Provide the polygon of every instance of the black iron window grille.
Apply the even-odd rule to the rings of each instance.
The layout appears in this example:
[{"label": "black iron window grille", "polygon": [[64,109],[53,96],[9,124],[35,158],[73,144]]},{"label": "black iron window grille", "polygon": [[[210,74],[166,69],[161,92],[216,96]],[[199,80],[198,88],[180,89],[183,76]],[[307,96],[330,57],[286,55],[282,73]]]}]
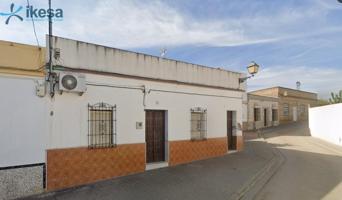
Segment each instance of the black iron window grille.
[{"label": "black iron window grille", "polygon": [[99,148],[116,147],[116,105],[113,106],[103,102],[92,105],[88,104],[88,148]]},{"label": "black iron window grille", "polygon": [[283,116],[289,116],[289,109],[290,111],[289,104],[288,103],[284,103],[283,106]]},{"label": "black iron window grille", "polygon": [[191,140],[202,140],[206,139],[207,135],[207,111],[206,109],[198,108],[193,108],[195,109],[191,109]]}]

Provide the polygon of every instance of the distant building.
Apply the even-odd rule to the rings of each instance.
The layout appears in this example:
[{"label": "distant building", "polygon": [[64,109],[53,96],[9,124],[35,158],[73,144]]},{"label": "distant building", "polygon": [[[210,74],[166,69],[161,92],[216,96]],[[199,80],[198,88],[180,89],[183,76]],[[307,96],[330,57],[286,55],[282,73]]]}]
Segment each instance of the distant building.
[{"label": "distant building", "polygon": [[273,87],[255,91],[248,93],[247,103],[245,101],[245,113],[247,112],[246,116],[244,120],[244,129],[247,130],[257,129],[291,122],[302,121],[308,121],[308,110],[310,106],[315,106],[318,102],[317,94],[310,92],[293,89],[282,87]]},{"label": "distant building", "polygon": [[279,99],[274,97],[270,97],[250,94],[247,94],[247,101],[244,101],[244,109],[246,117],[243,123],[243,129],[246,130],[252,130],[279,125],[278,108],[278,103]]}]

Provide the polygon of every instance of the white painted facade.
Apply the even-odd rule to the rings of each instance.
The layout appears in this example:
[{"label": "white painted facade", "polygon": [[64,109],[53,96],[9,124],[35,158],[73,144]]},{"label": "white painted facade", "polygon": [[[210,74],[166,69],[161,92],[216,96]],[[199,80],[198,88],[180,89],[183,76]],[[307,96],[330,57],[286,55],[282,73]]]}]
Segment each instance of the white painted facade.
[{"label": "white painted facade", "polygon": [[[101,61],[94,57],[85,59],[92,54],[84,54],[94,48],[103,49],[96,45],[84,44],[86,49],[80,50],[82,56],[76,56],[72,45],[76,41],[58,39],[62,43],[54,42],[61,50],[61,57],[64,65],[73,70],[77,70],[84,65],[86,69],[93,66],[103,70],[104,74],[95,74],[95,67],[88,71],[80,71],[86,75],[87,91],[81,96],[75,93],[57,93],[52,100],[48,95],[39,98],[35,92],[36,80],[42,82],[43,78],[30,78],[22,76],[0,76],[1,101],[0,108],[0,123],[2,139],[0,141],[0,167],[46,162],[46,150],[50,149],[88,146],[88,104],[94,104],[102,102],[117,106],[117,144],[145,143],[145,110],[165,110],[167,114],[166,132],[168,141],[185,140],[190,140],[191,135],[190,110],[196,107],[207,108],[207,138],[227,137],[227,111],[236,111],[236,123],[242,124],[242,104],[245,87],[244,83],[240,85],[238,79],[244,75],[239,73],[203,67],[171,60],[161,59],[151,56],[147,56],[144,65],[144,70],[140,71],[135,69],[140,68],[141,60],[145,55],[128,52],[128,56],[109,58]],[[143,129],[137,129],[135,122],[143,122]],[[111,66],[110,61],[117,63],[122,67]],[[236,135],[241,137],[242,131],[237,129]],[[164,64],[156,65],[155,59]],[[120,54],[127,54],[119,50],[114,50]],[[120,69],[126,76],[121,76]],[[136,55],[136,61],[131,55]],[[93,58],[98,62],[92,63]],[[78,59],[71,59],[74,55]],[[102,55],[94,54],[100,58]],[[71,41],[70,44],[64,41]],[[120,60],[119,64],[116,59]]]},{"label": "white painted facade", "polygon": [[316,137],[327,141],[342,146],[342,117],[341,119],[342,113],[342,103],[338,104],[336,104],[318,107],[310,108],[309,111],[309,126],[312,137]]},{"label": "white painted facade", "polygon": [[[117,106],[117,144],[145,143],[145,133],[144,129],[136,129],[136,122],[141,122],[145,123],[145,114],[144,110],[163,110],[167,111],[168,140],[190,140],[190,109],[197,107],[207,108],[207,114],[208,138],[225,137],[227,133],[226,111],[231,110],[237,111],[238,115],[238,122],[242,121],[241,110],[242,92],[233,91],[226,91],[189,86],[182,86],[166,83],[158,83],[151,81],[95,75],[87,74],[87,82],[95,85],[87,85],[87,92],[81,96],[71,93],[65,93],[56,96],[53,106],[54,114],[50,136],[49,148],[61,148],[87,146],[87,105],[102,102]],[[144,86],[149,93],[145,95],[145,107],[143,90]],[[118,87],[128,87],[126,88],[116,88]],[[98,84],[102,86],[94,86]]]},{"label": "white painted facade", "polygon": [[[145,129],[136,129],[136,122],[145,122],[145,109],[158,110],[167,110],[168,141],[183,140],[190,140],[191,133],[190,128],[190,108],[201,107],[207,109],[207,138],[223,137],[227,136],[227,123],[226,112],[230,110],[237,112],[237,123],[242,123],[242,92],[182,85],[135,79],[109,76],[87,74],[87,91],[81,96],[74,93],[56,93],[55,98],[51,100],[48,96],[41,98],[35,95],[35,80],[43,81],[39,78],[33,78],[6,76],[0,76],[0,85],[2,93],[2,99],[0,120],[2,137],[0,141],[0,167],[38,163],[45,162],[45,150],[58,148],[81,147],[88,145],[88,109],[87,105],[103,102],[117,106],[117,144],[145,143]],[[149,92],[145,97],[145,107],[144,104],[144,88]],[[235,133],[242,136],[241,129]]]}]

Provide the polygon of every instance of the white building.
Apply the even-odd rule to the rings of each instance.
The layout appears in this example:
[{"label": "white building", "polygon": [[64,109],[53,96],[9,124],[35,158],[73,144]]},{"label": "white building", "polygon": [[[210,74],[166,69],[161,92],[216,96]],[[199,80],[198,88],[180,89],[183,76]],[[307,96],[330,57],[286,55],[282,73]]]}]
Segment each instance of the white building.
[{"label": "white building", "polygon": [[[245,93],[245,85],[238,82],[244,74],[177,61],[58,37],[54,37],[53,45],[56,55],[53,61],[55,71],[60,77],[60,83],[64,80],[65,87],[73,87],[72,76],[77,79],[77,87],[86,88],[81,96],[74,89],[61,91],[62,85],[56,84],[56,95],[51,99],[47,93],[44,97],[37,97],[43,94],[44,76],[40,73],[34,74],[33,70],[28,72],[26,67],[18,68],[16,63],[23,55],[16,51],[16,60],[11,61],[10,72],[0,70],[1,104],[0,124],[2,139],[0,143],[0,171],[6,171],[6,177],[0,173],[0,179],[5,179],[5,185],[9,180],[26,194],[36,192],[43,188],[54,190],[144,171],[154,167],[175,165],[226,154],[230,150],[241,150],[243,145],[242,132],[237,126],[242,124],[242,97]],[[21,170],[21,175],[29,177],[33,170],[37,176],[29,178],[37,184],[27,184],[28,189],[20,187],[20,181],[14,179],[16,170]],[[12,48],[27,48],[18,44],[4,43],[5,52]],[[6,191],[6,187],[0,185],[0,193]],[[0,58],[0,68],[4,67]],[[14,195],[7,191],[7,196]],[[42,69],[39,65],[34,69]],[[36,93],[36,88],[41,89]]]}]

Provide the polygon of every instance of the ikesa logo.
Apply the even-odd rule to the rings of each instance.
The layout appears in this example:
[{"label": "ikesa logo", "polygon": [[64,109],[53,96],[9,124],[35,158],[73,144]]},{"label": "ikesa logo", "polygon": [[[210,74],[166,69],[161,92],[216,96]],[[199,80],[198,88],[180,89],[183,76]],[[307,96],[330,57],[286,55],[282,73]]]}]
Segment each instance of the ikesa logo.
[{"label": "ikesa logo", "polygon": [[53,9],[35,8],[32,6],[26,6],[26,11],[23,11],[23,6],[16,6],[13,2],[10,6],[9,12],[0,12],[0,16],[3,16],[7,17],[5,21],[5,24],[9,25],[10,20],[14,18],[21,21],[26,20],[31,20],[40,21],[49,19],[50,15],[54,21],[59,20],[63,20],[63,9],[57,8],[59,9]]}]

